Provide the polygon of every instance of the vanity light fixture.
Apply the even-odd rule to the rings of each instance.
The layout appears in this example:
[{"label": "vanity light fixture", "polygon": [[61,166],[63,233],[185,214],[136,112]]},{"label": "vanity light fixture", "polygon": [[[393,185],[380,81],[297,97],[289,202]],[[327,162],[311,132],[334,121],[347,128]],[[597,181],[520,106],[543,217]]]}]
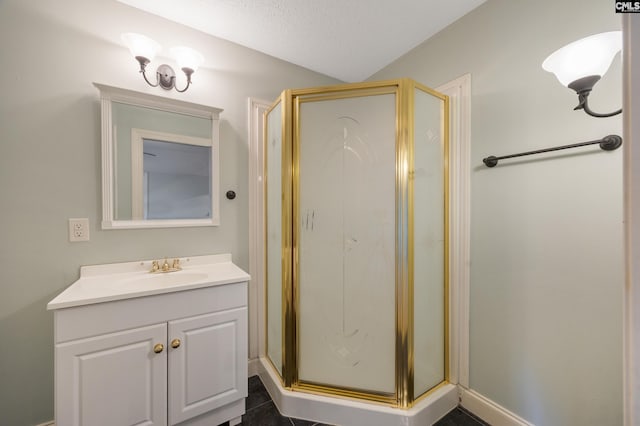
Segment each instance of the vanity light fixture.
[{"label": "vanity light fixture", "polygon": [[176,85],[176,79],[174,69],[165,63],[157,67],[156,74],[156,82],[152,83],[148,78],[146,74],[146,67],[154,58],[157,53],[161,50],[161,46],[149,37],[135,33],[124,33],[122,38],[132,54],[140,65],[140,72],[147,83],[153,87],[159,86],[166,90],[170,90],[174,88],[179,92],[183,92],[187,90],[191,83],[191,76],[197,69],[200,64],[204,61],[204,57],[198,52],[193,49],[186,47],[175,47],[170,49],[171,54],[175,59],[181,69],[187,77],[187,85],[182,89],[178,89]]},{"label": "vanity light fixture", "polygon": [[588,114],[595,117],[610,117],[621,113],[622,109],[609,113],[603,114],[594,112],[589,108],[587,99],[593,87],[608,70],[615,56],[622,49],[622,38],[621,31],[611,31],[590,36],[573,42],[559,49],[546,58],[542,65],[543,69],[554,74],[562,84],[578,93],[579,103],[573,110],[583,109]]}]

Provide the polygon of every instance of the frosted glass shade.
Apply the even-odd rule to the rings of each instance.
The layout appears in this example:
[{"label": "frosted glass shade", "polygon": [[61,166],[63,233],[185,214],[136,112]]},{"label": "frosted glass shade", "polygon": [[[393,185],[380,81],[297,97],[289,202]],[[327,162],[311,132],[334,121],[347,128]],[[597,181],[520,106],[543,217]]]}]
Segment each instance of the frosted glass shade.
[{"label": "frosted glass shade", "polygon": [[124,33],[121,37],[134,57],[143,57],[151,61],[152,61],[161,48],[161,47],[158,43],[146,36],[135,33]]},{"label": "frosted glass shade", "polygon": [[621,31],[613,31],[593,35],[573,42],[559,49],[546,58],[542,65],[543,69],[556,75],[557,79],[565,86],[583,77],[596,75],[602,77],[609,68],[616,53],[622,49],[622,38]]},{"label": "frosted glass shade", "polygon": [[177,62],[180,69],[187,68],[192,70],[195,72],[198,68],[204,61],[204,57],[198,52],[193,49],[186,47],[175,47],[170,49],[171,54]]}]

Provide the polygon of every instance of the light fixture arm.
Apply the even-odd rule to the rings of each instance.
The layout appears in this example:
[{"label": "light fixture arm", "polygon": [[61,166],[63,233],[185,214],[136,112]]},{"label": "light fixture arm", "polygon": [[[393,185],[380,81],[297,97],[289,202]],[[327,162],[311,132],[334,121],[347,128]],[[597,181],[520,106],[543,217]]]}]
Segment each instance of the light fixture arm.
[{"label": "light fixture arm", "polygon": [[135,58],[139,63],[140,67],[140,71],[139,71],[143,76],[144,80],[151,86],[153,87],[157,87],[159,85],[158,81],[154,84],[149,81],[147,77],[145,72],[147,64],[151,61],[148,59],[142,56],[136,56]]},{"label": "light fixture arm", "polygon": [[591,110],[588,105],[588,97],[594,85],[599,81],[601,77],[597,75],[592,75],[581,78],[570,83],[568,87],[574,90],[578,94],[579,104],[573,109],[576,110],[582,109],[588,114],[594,117],[599,117],[601,118],[614,116],[621,113],[622,109],[609,113],[597,113]]},{"label": "light fixture arm", "polygon": [[182,89],[178,89],[176,85],[175,86],[176,79],[174,70],[169,65],[163,64],[158,67],[156,71],[156,82],[152,83],[148,78],[146,74],[146,66],[150,63],[149,59],[142,56],[136,56],[135,58],[140,64],[140,72],[143,76],[144,80],[152,87],[157,87],[159,86],[166,90],[169,90],[173,88],[180,93],[185,92],[191,84],[191,76],[195,70],[185,67],[181,69],[187,77],[187,85]]},{"label": "light fixture arm", "polygon": [[186,91],[189,87],[191,83],[191,75],[193,74],[194,70],[190,68],[184,67],[183,66],[182,70],[186,76],[187,80],[187,83],[185,87],[181,90],[174,86],[176,90],[177,91],[181,93]]}]

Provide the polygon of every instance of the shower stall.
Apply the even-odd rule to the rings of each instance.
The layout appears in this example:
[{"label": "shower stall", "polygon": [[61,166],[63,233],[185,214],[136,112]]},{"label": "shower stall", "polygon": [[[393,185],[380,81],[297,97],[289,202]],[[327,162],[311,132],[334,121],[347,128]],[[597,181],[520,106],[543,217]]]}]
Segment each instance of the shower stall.
[{"label": "shower stall", "polygon": [[[423,400],[434,403],[434,395],[451,397],[448,373],[448,97],[411,80],[398,80],[284,91],[265,115],[264,144],[266,307],[266,348],[263,364],[269,388],[283,396],[286,414],[297,416],[296,398],[301,398],[308,410],[309,401],[350,405],[346,400],[367,411],[362,402],[397,416],[385,424],[410,424]],[[348,424],[335,409],[315,409],[313,419],[329,423]]]}]

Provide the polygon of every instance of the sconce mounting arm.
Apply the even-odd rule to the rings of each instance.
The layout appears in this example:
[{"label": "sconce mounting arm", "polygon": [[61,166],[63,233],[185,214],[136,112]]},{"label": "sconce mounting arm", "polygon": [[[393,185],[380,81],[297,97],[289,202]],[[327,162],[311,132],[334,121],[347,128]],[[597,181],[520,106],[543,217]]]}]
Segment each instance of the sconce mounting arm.
[{"label": "sconce mounting arm", "polygon": [[601,77],[597,75],[592,75],[581,78],[570,83],[568,87],[574,90],[578,94],[579,104],[573,109],[576,110],[583,109],[588,114],[594,117],[599,117],[601,118],[614,116],[621,113],[622,109],[609,113],[598,113],[591,110],[588,105],[588,97],[594,85],[599,81]]},{"label": "sconce mounting arm", "polygon": [[144,80],[151,86],[153,87],[157,87],[158,86],[158,82],[156,82],[156,84],[151,83],[148,79],[145,72],[147,64],[150,62],[146,57],[142,56],[135,56],[135,58],[139,63],[140,67],[140,71],[139,71],[143,76]]},{"label": "sconce mounting arm", "polygon": [[176,91],[181,92],[181,93],[186,91],[189,87],[191,83],[191,75],[193,74],[194,70],[190,68],[184,67],[183,66],[182,70],[184,74],[185,74],[187,79],[187,83],[185,87],[181,90],[176,87]]}]

